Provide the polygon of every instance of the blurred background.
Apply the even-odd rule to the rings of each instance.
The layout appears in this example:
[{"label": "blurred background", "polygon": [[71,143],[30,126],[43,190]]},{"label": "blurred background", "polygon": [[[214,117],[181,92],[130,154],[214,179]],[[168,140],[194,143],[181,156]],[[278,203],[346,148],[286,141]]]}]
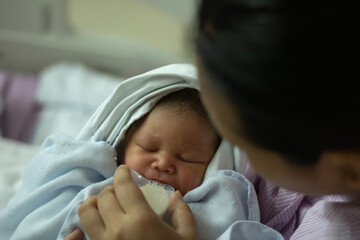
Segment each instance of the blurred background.
[{"label": "blurred background", "polygon": [[178,63],[193,63],[191,44],[193,18],[197,4],[196,0],[29,0],[0,0],[0,123],[2,137],[24,142],[40,144],[48,134],[59,131],[67,133],[75,137],[85,122],[97,107],[111,92],[121,80],[167,64]]},{"label": "blurred background", "polygon": [[0,52],[2,68],[19,68],[32,71],[41,70],[45,61],[49,62],[66,59],[80,60],[97,67],[101,66],[112,71],[116,71],[120,74],[134,75],[146,69],[150,69],[171,62],[191,62],[188,49],[189,25],[193,20],[193,16],[197,0],[105,0],[101,1],[89,0],[0,0]]},{"label": "blurred background", "polygon": [[196,0],[29,0],[0,0],[0,191],[2,196],[0,200],[0,209],[4,207],[12,196],[21,188],[23,174],[27,164],[37,152],[44,139],[52,133],[59,132],[76,137],[86,122],[97,108],[124,79],[164,65],[176,63],[193,63],[191,52],[191,28],[197,3]]}]

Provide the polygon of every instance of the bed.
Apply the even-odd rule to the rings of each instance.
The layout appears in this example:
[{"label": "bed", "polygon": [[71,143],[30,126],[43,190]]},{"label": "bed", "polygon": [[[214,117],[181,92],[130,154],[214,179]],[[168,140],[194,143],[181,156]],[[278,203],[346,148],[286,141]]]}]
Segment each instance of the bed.
[{"label": "bed", "polygon": [[4,207],[11,198],[21,187],[21,180],[27,163],[36,153],[44,139],[53,132],[61,132],[75,137],[97,107],[113,90],[119,83],[128,77],[139,74],[154,68],[173,63],[191,63],[192,59],[185,43],[194,8],[195,1],[183,0],[170,3],[162,0],[142,1],[125,0],[117,1],[78,1],[74,0],[25,2],[18,0],[0,0],[0,151],[0,210]]}]

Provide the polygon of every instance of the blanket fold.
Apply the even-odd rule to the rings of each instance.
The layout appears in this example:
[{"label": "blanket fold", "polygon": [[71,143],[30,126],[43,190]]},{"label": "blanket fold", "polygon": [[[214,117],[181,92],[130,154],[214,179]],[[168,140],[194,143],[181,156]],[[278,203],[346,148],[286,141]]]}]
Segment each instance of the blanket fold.
[{"label": "blanket fold", "polygon": [[116,169],[116,164],[114,160],[116,153],[112,147],[102,142],[77,141],[68,136],[59,134],[55,134],[46,139],[39,152],[31,161],[27,167],[24,177],[22,190],[11,200],[6,208],[0,212],[0,233],[1,239],[57,239],[58,234],[67,216],[73,209],[76,206],[88,197],[97,193],[103,188],[111,184],[111,179]]},{"label": "blanket fold", "polygon": [[[86,124],[76,139],[62,134],[56,134],[47,138],[37,155],[30,162],[26,170],[23,186],[20,192],[11,200],[6,208],[0,212],[0,239],[45,239],[62,239],[76,228],[81,228],[77,211],[82,201],[91,196],[97,194],[107,186],[112,185],[113,175],[117,167],[115,159],[117,155],[115,147],[122,142],[126,131],[133,122],[149,112],[159,99],[168,93],[188,87],[199,89],[196,80],[196,70],[193,66],[184,64],[176,64],[160,68],[123,81],[95,112]],[[235,169],[242,172],[246,166],[241,162],[242,156],[228,141],[223,141],[211,162],[202,185],[186,194],[184,198],[192,209],[199,224],[199,232],[202,239],[234,239],[238,236],[252,236],[244,226],[254,226],[248,229],[261,230],[259,234],[263,232],[271,235],[263,235],[263,239],[282,239],[278,233],[259,223],[259,212],[255,193],[249,181],[239,173],[219,169]],[[221,219],[216,218],[221,215]]]}]

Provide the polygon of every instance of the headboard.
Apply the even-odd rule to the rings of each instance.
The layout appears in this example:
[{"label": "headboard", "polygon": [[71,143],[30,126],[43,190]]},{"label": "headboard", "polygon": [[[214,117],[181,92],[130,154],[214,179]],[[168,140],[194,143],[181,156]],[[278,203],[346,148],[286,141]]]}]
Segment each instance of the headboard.
[{"label": "headboard", "polygon": [[46,66],[59,61],[78,61],[95,68],[127,77],[161,66],[173,63],[192,62],[192,58],[187,50],[187,42],[189,27],[195,7],[196,0],[179,0],[175,1],[161,0],[89,0],[85,1],[75,0],[39,0],[35,1],[13,0],[0,0],[0,68],[37,73]]}]

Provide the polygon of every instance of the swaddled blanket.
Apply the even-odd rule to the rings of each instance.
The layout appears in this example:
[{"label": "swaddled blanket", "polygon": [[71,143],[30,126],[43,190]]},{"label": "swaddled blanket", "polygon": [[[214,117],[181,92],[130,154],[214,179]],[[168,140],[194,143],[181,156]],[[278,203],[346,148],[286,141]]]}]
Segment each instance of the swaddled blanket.
[{"label": "swaddled blanket", "polygon": [[[85,126],[77,139],[59,134],[48,137],[35,157],[29,164],[25,173],[23,187],[19,193],[11,200],[6,208],[0,212],[0,239],[62,239],[75,228],[81,228],[77,211],[81,202],[90,196],[98,193],[104,188],[112,184],[112,177],[117,166],[115,160],[117,154],[114,147],[124,139],[126,129],[135,121],[151,110],[151,109],[161,97],[171,92],[187,87],[196,87],[195,69],[189,65],[170,65],[124,81],[115,89],[113,93],[97,110]],[[186,194],[184,199],[192,209],[197,220],[199,232],[202,239],[282,239],[281,235],[273,230],[259,223],[260,217],[255,193],[249,181],[238,172],[227,170],[218,170],[225,168],[239,168],[240,164],[234,164],[234,157],[239,155],[228,142],[224,141],[220,146],[212,161],[202,185]]]}]

